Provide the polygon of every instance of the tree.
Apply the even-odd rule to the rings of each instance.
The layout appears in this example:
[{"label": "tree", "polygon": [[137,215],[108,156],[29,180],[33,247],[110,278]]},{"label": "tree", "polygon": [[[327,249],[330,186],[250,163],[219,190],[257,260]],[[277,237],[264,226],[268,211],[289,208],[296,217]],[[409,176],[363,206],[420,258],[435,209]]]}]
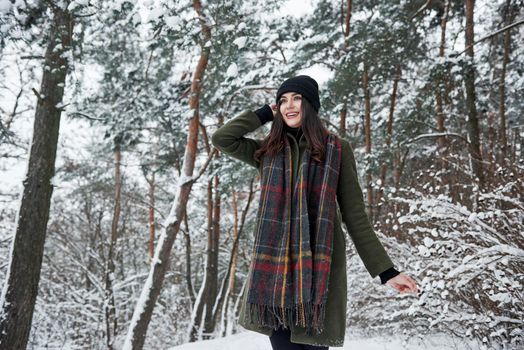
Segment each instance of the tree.
[{"label": "tree", "polygon": [[[199,334],[206,333],[206,339],[212,333],[215,327],[215,303],[217,299],[218,291],[218,273],[220,229],[220,203],[219,182],[218,175],[216,175],[208,181],[207,192],[208,201],[207,206],[208,216],[207,237],[205,275],[203,281],[198,297],[199,303],[194,305],[195,313],[193,325],[190,332],[190,341],[195,341],[200,338]],[[198,325],[204,324],[202,328]]]},{"label": "tree", "polygon": [[72,48],[72,33],[74,22],[72,14],[65,8],[69,3],[62,4],[47,2],[52,14],[50,24],[48,42],[45,55],[40,92],[34,91],[37,98],[31,147],[27,172],[24,182],[24,190],[21,198],[15,233],[11,250],[9,269],[0,300],[0,349],[22,349],[26,347],[31,327],[32,318],[37,295],[49,214],[53,185],[52,181],[55,171],[55,162],[65,82],[70,63],[68,58]]},{"label": "tree", "polygon": [[[388,330],[409,342],[430,337],[436,331],[479,342],[479,347],[521,347],[522,310],[519,287],[523,279],[522,250],[524,176],[521,165],[524,135],[521,120],[524,65],[522,0],[475,3],[475,32],[484,34],[474,42],[475,91],[485,188],[479,189],[470,161],[467,118],[466,65],[471,62],[463,47],[465,2],[384,0],[368,2],[318,0],[307,13],[295,17],[274,0],[264,2],[264,16],[254,1],[209,0],[204,3],[204,20],[213,36],[207,41],[192,0],[127,1],[72,0],[68,7],[74,18],[72,60],[66,77],[52,195],[37,296],[27,348],[121,348],[129,328],[141,326],[142,348],[167,348],[187,342],[192,331],[196,340],[231,335],[242,329],[236,323],[250,265],[255,215],[251,205],[259,188],[256,170],[213,149],[208,139],[215,129],[244,109],[254,109],[273,101],[278,84],[290,75],[309,74],[319,81],[322,107],[319,114],[329,129],[352,143],[361,180],[369,179],[374,228],[398,269],[413,275],[425,291],[416,301],[389,293],[368,275],[347,237],[347,272],[356,277],[348,285],[351,329],[367,337]],[[0,280],[8,276],[10,243],[16,231],[17,195],[23,189],[13,174],[25,166],[34,114],[33,91],[49,37],[50,1],[0,1]],[[247,136],[262,140],[271,124],[266,124]],[[208,49],[204,75],[196,74],[200,59]],[[506,152],[502,152],[502,128],[506,129]],[[371,151],[366,153],[366,138],[371,141]]]},{"label": "tree", "polygon": [[114,291],[115,275],[115,253],[118,236],[120,215],[121,213],[121,194],[122,184],[121,165],[122,155],[120,145],[116,145],[114,152],[115,158],[115,183],[114,206],[112,215],[111,230],[105,275],[105,296],[104,309],[106,328],[106,342],[108,349],[113,349],[114,341],[114,337],[116,336],[118,324],[117,321]]},{"label": "tree", "polygon": [[[445,115],[443,109],[443,90],[445,83],[445,79],[439,79],[439,85],[435,92],[436,106],[436,123],[437,131],[441,133],[445,131]],[[446,30],[450,5],[448,0],[445,1],[443,13],[441,17],[440,25],[441,31],[441,39],[439,49],[439,57],[444,59],[445,55],[446,41]],[[446,139],[443,136],[436,139],[440,150],[445,146]]]},{"label": "tree", "polygon": [[193,175],[197,148],[199,120],[199,98],[201,90],[201,81],[206,69],[210,50],[206,43],[211,40],[211,30],[206,22],[206,18],[203,12],[203,6],[199,0],[194,0],[193,7],[198,16],[202,31],[203,41],[201,45],[201,54],[193,75],[189,103],[193,115],[190,119],[186,150],[184,155],[183,172],[177,185],[177,191],[173,203],[170,215],[166,221],[165,229],[161,236],[155,252],[148,278],[137,303],[124,345],[124,349],[141,349],[144,343],[148,325],[166,273],[172,246],[180,227],[192,185],[196,179]]},{"label": "tree", "polygon": [[[505,164],[504,158],[508,156],[507,128],[506,113],[506,82],[507,68],[510,61],[511,43],[511,35],[512,31],[511,28],[504,32],[503,47],[503,57],[499,83],[499,100],[500,98],[499,107],[499,142],[500,152],[497,153],[498,157],[498,164]],[[507,26],[513,23],[520,9],[519,4],[515,3],[511,0],[507,0],[502,10],[503,24]]]},{"label": "tree", "polygon": [[484,184],[484,177],[482,163],[482,157],[480,149],[480,138],[479,123],[476,104],[475,77],[474,49],[473,45],[474,41],[474,0],[465,0],[465,15],[466,19],[465,34],[465,39],[466,53],[469,58],[464,67],[464,80],[466,91],[467,117],[467,126],[469,146],[469,150],[473,174],[477,177],[481,188]]}]

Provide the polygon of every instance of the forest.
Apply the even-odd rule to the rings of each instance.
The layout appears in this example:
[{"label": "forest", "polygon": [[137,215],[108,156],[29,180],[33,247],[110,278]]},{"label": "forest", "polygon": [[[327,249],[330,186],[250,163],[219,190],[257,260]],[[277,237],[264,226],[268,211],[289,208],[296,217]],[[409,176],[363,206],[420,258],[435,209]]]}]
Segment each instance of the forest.
[{"label": "forest", "polygon": [[[368,218],[398,270],[413,276],[423,292],[419,297],[400,295],[369,276],[346,232],[348,290],[347,335],[357,337],[396,336],[407,341],[437,334],[476,344],[478,349],[515,349],[524,347],[524,0],[373,0],[247,1],[219,0],[0,0],[0,306],[0,349],[164,349],[190,342],[226,337],[243,331],[237,320],[254,242],[253,231],[260,186],[257,170],[219,152],[210,141],[214,132],[237,114],[273,103],[279,83],[296,74],[308,74],[320,82],[321,117],[327,128],[349,142],[354,150]],[[248,136],[262,140],[269,132],[270,122]]]}]

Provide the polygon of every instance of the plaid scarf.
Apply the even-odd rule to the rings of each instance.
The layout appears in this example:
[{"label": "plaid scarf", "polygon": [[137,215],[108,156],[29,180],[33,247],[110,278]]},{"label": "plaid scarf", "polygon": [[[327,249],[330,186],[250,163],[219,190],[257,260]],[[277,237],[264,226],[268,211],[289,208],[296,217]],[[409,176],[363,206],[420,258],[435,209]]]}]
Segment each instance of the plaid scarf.
[{"label": "plaid scarf", "polygon": [[304,151],[302,163],[298,170],[293,192],[291,187],[292,165],[291,149],[287,136],[284,140],[284,149],[273,157],[263,157],[261,167],[261,191],[255,231],[255,242],[249,278],[246,312],[249,321],[256,324],[270,326],[275,329],[280,326],[293,328],[298,325],[306,329],[307,333],[311,334],[313,330],[319,334],[323,330],[331,256],[336,205],[336,192],[341,160],[341,141],[335,134],[324,135],[326,150],[322,165],[312,160],[309,148]]}]

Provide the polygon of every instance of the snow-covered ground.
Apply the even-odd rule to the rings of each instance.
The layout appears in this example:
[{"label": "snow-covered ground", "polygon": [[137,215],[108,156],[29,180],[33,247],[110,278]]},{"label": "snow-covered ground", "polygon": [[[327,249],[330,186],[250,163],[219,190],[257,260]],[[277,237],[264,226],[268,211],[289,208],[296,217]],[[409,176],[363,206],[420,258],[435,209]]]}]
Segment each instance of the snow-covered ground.
[{"label": "snow-covered ground", "polygon": [[[343,348],[331,348],[329,349],[362,350],[454,350],[479,349],[479,347],[462,341],[441,336],[424,337],[424,342],[417,340],[406,342],[399,338],[372,338],[362,339],[346,338]],[[271,350],[271,346],[268,337],[254,332],[247,331],[224,338],[185,344],[171,348],[170,350]]]}]

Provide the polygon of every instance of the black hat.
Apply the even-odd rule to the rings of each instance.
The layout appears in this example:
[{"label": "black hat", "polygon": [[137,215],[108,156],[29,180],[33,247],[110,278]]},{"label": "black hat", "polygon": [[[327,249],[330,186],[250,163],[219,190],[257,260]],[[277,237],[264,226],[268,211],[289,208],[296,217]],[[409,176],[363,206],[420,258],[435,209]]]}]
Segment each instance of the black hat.
[{"label": "black hat", "polygon": [[306,75],[300,75],[288,79],[284,81],[278,89],[276,98],[277,104],[283,93],[289,92],[294,92],[299,93],[310,102],[314,109],[318,112],[320,106],[320,102],[318,88],[318,83],[312,78]]}]

